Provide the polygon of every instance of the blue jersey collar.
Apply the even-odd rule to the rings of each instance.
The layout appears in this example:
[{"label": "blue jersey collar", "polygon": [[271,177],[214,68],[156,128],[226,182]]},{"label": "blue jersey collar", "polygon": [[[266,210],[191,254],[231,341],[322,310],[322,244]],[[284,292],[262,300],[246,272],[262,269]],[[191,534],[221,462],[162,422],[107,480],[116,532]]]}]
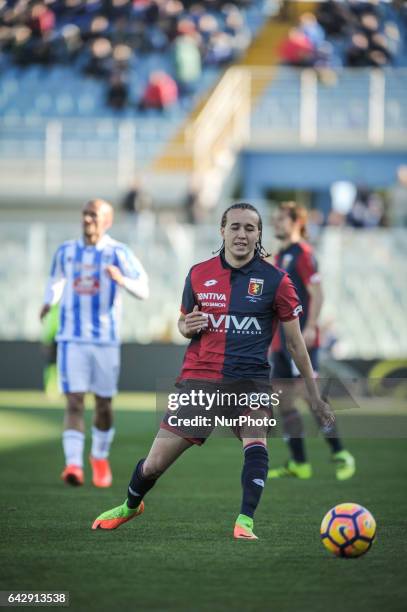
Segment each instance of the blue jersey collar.
[{"label": "blue jersey collar", "polygon": [[221,261],[222,267],[226,269],[230,269],[230,270],[244,274],[248,274],[253,271],[254,268],[260,258],[259,254],[255,253],[254,257],[248,262],[244,266],[237,268],[230,265],[226,260],[224,254],[224,250],[222,250],[219,256]]}]

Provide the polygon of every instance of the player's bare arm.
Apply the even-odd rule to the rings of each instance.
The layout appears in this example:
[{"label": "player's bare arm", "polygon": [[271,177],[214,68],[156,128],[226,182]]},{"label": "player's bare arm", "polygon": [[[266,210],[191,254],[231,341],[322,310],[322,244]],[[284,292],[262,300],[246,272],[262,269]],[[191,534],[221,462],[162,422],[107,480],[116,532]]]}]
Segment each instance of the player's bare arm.
[{"label": "player's bare arm", "polygon": [[288,350],[303,378],[307,388],[310,398],[312,410],[316,412],[320,418],[324,426],[330,426],[335,420],[329,405],[321,399],[318,388],[314,379],[312,366],[310,360],[303,336],[302,336],[298,319],[293,320],[282,323],[285,335]]},{"label": "player's bare arm", "polygon": [[320,283],[309,283],[306,288],[310,298],[309,312],[307,322],[303,330],[303,335],[305,343],[308,348],[314,346],[316,338],[318,321],[323,302],[323,295],[322,288]]},{"label": "player's bare arm", "polygon": [[208,325],[208,320],[206,314],[200,311],[198,305],[195,305],[192,312],[185,315],[181,313],[178,323],[178,327],[181,334],[185,337],[190,339],[195,335],[206,329]]},{"label": "player's bare arm", "polygon": [[112,265],[108,265],[106,268],[106,272],[110,278],[114,281],[121,287],[125,288],[130,294],[139,299],[143,300],[149,298],[149,290],[147,277],[145,274],[141,274],[139,278],[135,279],[124,276],[118,266]]}]

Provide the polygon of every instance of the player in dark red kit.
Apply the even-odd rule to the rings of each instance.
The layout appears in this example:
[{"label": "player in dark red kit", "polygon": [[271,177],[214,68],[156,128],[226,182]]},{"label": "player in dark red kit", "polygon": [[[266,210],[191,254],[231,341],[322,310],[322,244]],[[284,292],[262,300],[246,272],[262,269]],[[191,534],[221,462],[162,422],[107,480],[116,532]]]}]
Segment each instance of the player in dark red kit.
[{"label": "player in dark red kit", "polygon": [[[237,387],[250,394],[255,390],[269,388],[269,365],[266,353],[279,320],[284,328],[287,345],[294,360],[305,381],[310,397],[312,408],[327,426],[335,420],[329,407],[320,397],[313,376],[312,368],[300,329],[298,317],[302,307],[289,276],[266,261],[261,241],[262,233],[262,220],[257,210],[249,204],[232,205],[222,216],[221,231],[223,242],[219,255],[193,266],[186,279],[179,321],[179,332],[191,341],[187,349],[177,387],[191,398],[191,403],[176,413],[178,423],[182,414],[199,416],[204,411],[192,410],[192,393],[223,390],[236,391]],[[180,455],[194,444],[202,444],[213,429],[213,425],[190,431],[174,424],[172,416],[167,412],[147,457],[138,462],[131,478],[127,493],[127,500],[121,505],[100,515],[93,523],[93,529],[114,529],[143,512],[144,508],[143,497],[153,487],[157,480]],[[253,517],[263,490],[268,468],[267,435],[268,428],[266,424],[255,429],[244,426],[232,428],[235,434],[243,442],[244,458],[242,477],[242,505],[235,523],[234,534],[235,539],[257,539],[253,532]],[[263,410],[256,410],[256,418],[267,413]]]},{"label": "player in dark red kit", "polygon": [[[320,276],[312,247],[306,240],[307,210],[303,207],[299,206],[294,202],[283,202],[279,207],[275,222],[275,236],[281,243],[279,251],[275,258],[275,264],[288,273],[294,284],[303,308],[300,325],[314,371],[316,377],[318,371],[318,358],[319,336],[318,321],[323,301]],[[291,458],[286,465],[268,471],[268,478],[295,477],[306,480],[312,476],[312,466],[307,461],[304,440],[304,430],[301,415],[294,406],[293,388],[288,384],[280,403],[280,412],[283,419],[284,431],[291,453]],[[286,340],[284,327],[280,326],[278,332],[274,335],[272,345],[272,379],[294,379],[300,374],[288,350]],[[327,441],[331,449],[336,468],[336,476],[340,481],[352,477],[355,471],[355,462],[353,456],[344,448],[334,424],[325,432]]]}]

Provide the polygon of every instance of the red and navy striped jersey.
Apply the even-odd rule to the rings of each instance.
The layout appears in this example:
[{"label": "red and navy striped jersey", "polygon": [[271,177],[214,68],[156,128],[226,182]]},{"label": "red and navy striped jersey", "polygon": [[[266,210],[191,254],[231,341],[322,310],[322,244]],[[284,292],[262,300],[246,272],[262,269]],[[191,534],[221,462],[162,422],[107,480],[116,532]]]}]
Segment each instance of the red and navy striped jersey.
[{"label": "red and navy striped jersey", "polygon": [[208,313],[208,328],[201,333],[193,337],[187,349],[179,379],[191,379],[268,378],[270,368],[267,357],[268,348],[279,321],[289,321],[298,317],[302,308],[293,284],[286,272],[280,270],[257,255],[249,262],[241,268],[234,268],[229,265],[222,254],[193,266],[186,279],[181,308],[182,313],[186,314],[192,311],[197,304],[202,312]]},{"label": "red and navy striped jersey", "polygon": [[[319,283],[320,279],[317,262],[314,255],[312,246],[304,241],[293,243],[278,253],[275,258],[275,264],[288,273],[293,282],[303,308],[302,316],[300,318],[300,324],[302,330],[305,326],[308,318],[310,302],[310,296],[307,287],[310,284]],[[272,347],[273,351],[284,350],[285,344],[284,333],[280,325],[279,333],[275,335]],[[319,347],[319,335],[317,331],[316,341],[313,347]]]}]

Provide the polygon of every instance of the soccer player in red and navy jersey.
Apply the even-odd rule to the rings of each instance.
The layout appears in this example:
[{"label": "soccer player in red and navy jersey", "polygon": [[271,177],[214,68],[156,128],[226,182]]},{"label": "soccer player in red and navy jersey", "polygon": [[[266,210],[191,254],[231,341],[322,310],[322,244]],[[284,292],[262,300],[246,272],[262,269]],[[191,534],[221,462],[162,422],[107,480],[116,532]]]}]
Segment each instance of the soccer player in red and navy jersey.
[{"label": "soccer player in red and navy jersey", "polygon": [[[279,206],[275,220],[275,236],[280,242],[280,249],[275,258],[275,265],[288,273],[294,284],[303,308],[300,318],[300,325],[314,371],[316,377],[318,370],[319,333],[318,321],[323,301],[320,275],[312,247],[306,240],[307,210],[293,202],[283,202]],[[285,434],[291,453],[291,458],[286,465],[268,471],[268,478],[295,477],[306,480],[312,476],[312,468],[306,457],[303,422],[300,414],[293,404],[295,398],[288,382],[286,392],[281,396],[280,408]],[[287,348],[284,326],[280,326],[272,341],[272,379],[291,380],[300,375]],[[355,462],[353,456],[344,448],[335,424],[327,430],[323,429],[327,442],[331,449],[338,479],[343,480],[350,478],[355,473]]]},{"label": "soccer player in red and navy jersey", "polygon": [[[334,418],[328,405],[321,398],[313,376],[312,367],[299,325],[299,314],[302,308],[292,282],[287,274],[266,261],[262,243],[262,220],[257,210],[251,204],[239,203],[228,208],[222,216],[221,226],[222,246],[218,255],[193,267],[186,278],[178,330],[190,340],[177,384],[184,391],[194,392],[204,390],[243,388],[250,393],[255,389],[266,389],[269,384],[268,348],[279,321],[283,325],[288,350],[302,375],[309,393],[312,408],[325,425],[333,424]],[[182,453],[195,444],[202,444],[213,429],[210,425],[206,431],[187,432],[173,422],[167,413],[146,458],[139,461],[130,480],[126,501],[121,505],[100,515],[93,523],[93,528],[114,529],[143,512],[144,508],[143,497],[153,487],[157,480]],[[236,539],[257,539],[253,532],[253,517],[263,490],[268,471],[267,425],[254,428],[236,427],[232,430],[243,443],[242,500],[240,512],[235,522],[234,535]],[[187,405],[184,412],[190,416],[194,414]],[[256,417],[263,413],[258,409]]]}]

